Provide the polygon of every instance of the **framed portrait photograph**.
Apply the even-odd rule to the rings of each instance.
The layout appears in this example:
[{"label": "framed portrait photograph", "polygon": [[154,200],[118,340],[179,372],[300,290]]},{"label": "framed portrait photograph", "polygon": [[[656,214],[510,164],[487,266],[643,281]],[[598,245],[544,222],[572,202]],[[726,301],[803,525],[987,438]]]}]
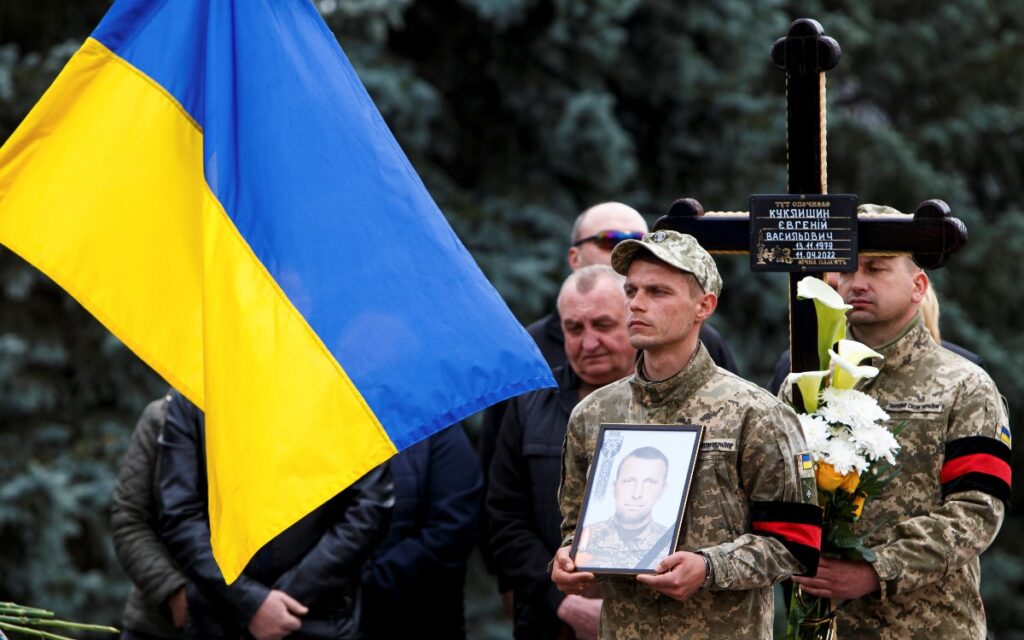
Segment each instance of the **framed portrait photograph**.
[{"label": "framed portrait photograph", "polygon": [[673,551],[677,543],[704,427],[685,425],[647,425],[603,424],[600,431],[570,554],[578,570],[597,573],[626,574],[653,573],[659,562]]}]

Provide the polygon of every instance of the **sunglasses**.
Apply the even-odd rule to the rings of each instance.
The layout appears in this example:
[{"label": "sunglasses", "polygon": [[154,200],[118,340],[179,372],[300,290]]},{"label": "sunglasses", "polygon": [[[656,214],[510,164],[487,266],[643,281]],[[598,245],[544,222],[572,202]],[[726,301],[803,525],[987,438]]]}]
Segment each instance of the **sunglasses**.
[{"label": "sunglasses", "polygon": [[632,232],[613,230],[602,230],[595,234],[579,240],[573,243],[573,247],[577,247],[586,242],[593,242],[600,248],[607,251],[611,250],[619,243],[625,240],[640,240],[644,236],[644,232]]}]

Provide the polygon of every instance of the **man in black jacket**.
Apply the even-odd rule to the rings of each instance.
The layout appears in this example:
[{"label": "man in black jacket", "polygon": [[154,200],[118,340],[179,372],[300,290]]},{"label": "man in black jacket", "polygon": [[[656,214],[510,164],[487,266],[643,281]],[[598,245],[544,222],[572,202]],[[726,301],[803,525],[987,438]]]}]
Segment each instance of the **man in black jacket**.
[{"label": "man in black jacket", "polygon": [[560,593],[550,579],[547,566],[561,542],[561,517],[556,496],[561,476],[560,467],[562,445],[570,413],[577,403],[593,390],[628,375],[633,369],[636,353],[629,343],[625,322],[626,301],[621,278],[610,266],[595,265],[582,268],[566,279],[557,302],[564,331],[568,365],[554,369],[559,389],[545,389],[525,394],[510,401],[502,423],[492,464],[486,505],[490,520],[490,543],[499,577],[514,590],[515,638],[558,639],[563,632],[571,630],[571,637],[587,638],[596,636],[601,600]]},{"label": "man in black jacket", "polygon": [[387,531],[393,500],[391,478],[386,464],[375,469],[262,547],[233,584],[227,585],[212,555],[208,514],[204,414],[177,392],[173,391],[161,440],[160,491],[163,537],[170,552],[188,578],[188,618],[185,635],[190,638],[254,638],[258,640],[277,640],[285,637],[327,639],[361,637],[359,597],[362,565]]},{"label": "man in black jacket", "polygon": [[467,559],[473,547],[482,501],[483,481],[472,446],[460,425],[454,425],[402,451],[390,461],[394,485],[395,503],[388,535],[363,567],[363,618],[367,637],[373,640],[391,640],[397,638],[408,640],[460,640],[466,637],[464,618],[464,585]]}]

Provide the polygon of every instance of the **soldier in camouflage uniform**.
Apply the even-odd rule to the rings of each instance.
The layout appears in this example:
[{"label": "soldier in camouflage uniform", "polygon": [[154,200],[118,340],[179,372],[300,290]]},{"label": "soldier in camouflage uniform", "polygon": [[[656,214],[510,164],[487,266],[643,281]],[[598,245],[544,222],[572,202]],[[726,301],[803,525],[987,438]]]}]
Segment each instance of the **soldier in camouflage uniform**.
[{"label": "soldier in camouflage uniform", "polygon": [[559,493],[565,539],[552,564],[552,579],[566,593],[581,593],[593,585],[595,574],[576,570],[569,554],[601,423],[704,425],[705,431],[676,550],[659,564],[656,573],[637,576],[608,575],[603,578],[605,599],[600,626],[601,638],[770,638],[773,612],[772,585],[792,574],[814,570],[820,545],[820,516],[813,474],[797,463],[805,444],[794,412],[758,387],[715,366],[697,337],[700,325],[713,313],[722,282],[712,259],[691,236],[658,230],[639,241],[621,242],[613,254],[613,267],[626,275],[627,321],[632,346],[643,350],[634,375],[597,390],[578,405],[571,416],[563,450],[562,482]]},{"label": "soldier in camouflage uniform", "polygon": [[[595,568],[632,568],[655,569],[657,558],[666,555],[669,542],[668,527],[653,520],[651,511],[664,494],[669,460],[658,448],[642,447],[625,456],[619,466],[613,486],[616,509],[613,518],[585,526],[581,532],[575,560],[577,565]],[[646,566],[638,566],[644,561]],[[645,562],[647,555],[651,559]]]},{"label": "soldier in camouflage uniform", "polygon": [[928,286],[928,276],[906,256],[861,257],[858,272],[840,275],[839,292],[852,308],[847,315],[852,337],[876,349],[885,359],[871,363],[881,369],[877,377],[862,382],[859,388],[876,399],[890,417],[890,424],[907,424],[898,437],[901,447],[896,459],[901,471],[878,498],[866,505],[855,530],[878,555],[873,563],[822,559],[817,577],[793,579],[814,595],[851,600],[838,613],[838,634],[841,639],[874,638],[893,639],[986,638],[985,615],[979,590],[979,557],[999,532],[1010,493],[1010,435],[1004,403],[993,381],[981,368],[936,344],[923,324],[918,308]]}]

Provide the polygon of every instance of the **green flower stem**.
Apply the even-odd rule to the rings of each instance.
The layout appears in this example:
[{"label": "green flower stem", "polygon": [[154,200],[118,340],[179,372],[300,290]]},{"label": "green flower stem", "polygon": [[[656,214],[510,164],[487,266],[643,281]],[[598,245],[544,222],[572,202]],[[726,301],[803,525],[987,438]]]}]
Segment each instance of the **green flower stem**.
[{"label": "green flower stem", "polygon": [[791,595],[790,610],[786,635],[786,640],[834,640],[835,635],[834,616],[829,599],[803,594],[799,586],[795,586]]},{"label": "green flower stem", "polygon": [[43,619],[23,617],[18,617],[0,614],[0,623],[12,623],[36,626],[59,627],[64,628],[91,631],[97,631],[113,633],[119,633],[118,629],[109,626],[88,624],[52,619]]},{"label": "green flower stem", "polygon": [[23,634],[35,637],[52,639],[55,640],[75,640],[72,638],[50,633],[26,627],[16,625],[4,622],[0,622],[0,629],[8,631],[16,631]]},{"label": "green flower stem", "polygon": [[52,618],[56,615],[48,610],[19,605],[12,602],[0,602],[0,614],[7,614],[24,615],[33,617]]}]

